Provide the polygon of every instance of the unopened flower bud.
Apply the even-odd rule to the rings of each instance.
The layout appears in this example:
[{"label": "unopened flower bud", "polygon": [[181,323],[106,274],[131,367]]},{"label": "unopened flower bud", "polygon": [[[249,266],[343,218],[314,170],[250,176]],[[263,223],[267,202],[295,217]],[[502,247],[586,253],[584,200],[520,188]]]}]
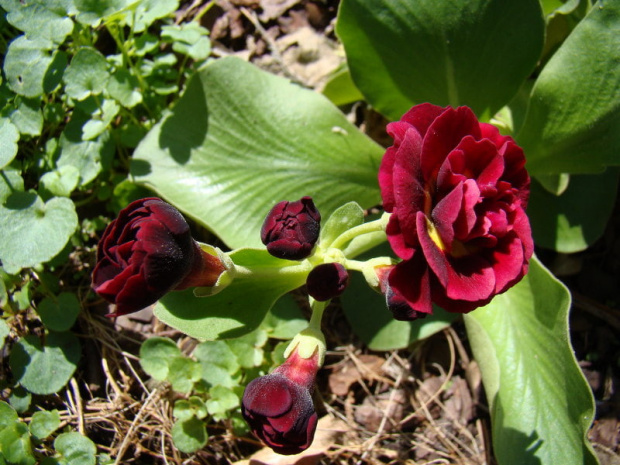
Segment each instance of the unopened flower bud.
[{"label": "unopened flower bud", "polygon": [[254,434],[277,453],[288,455],[300,453],[311,445],[315,432],[318,419],[312,398],[316,374],[320,366],[318,362],[319,357],[318,350],[309,358],[302,358],[295,349],[283,364],[268,375],[257,378],[250,382],[244,392],[242,403],[242,414]]},{"label": "unopened flower bud", "polygon": [[349,282],[349,275],[346,269],[340,263],[325,263],[319,265],[312,269],[307,278],[306,283],[308,294],[318,301],[325,301],[340,296],[346,288]]},{"label": "unopened flower bud", "polygon": [[261,230],[261,239],[270,254],[279,258],[291,260],[301,260],[308,257],[317,241],[319,236],[321,217],[311,198],[307,196],[297,201],[290,202],[283,201],[275,205],[266,217]]}]

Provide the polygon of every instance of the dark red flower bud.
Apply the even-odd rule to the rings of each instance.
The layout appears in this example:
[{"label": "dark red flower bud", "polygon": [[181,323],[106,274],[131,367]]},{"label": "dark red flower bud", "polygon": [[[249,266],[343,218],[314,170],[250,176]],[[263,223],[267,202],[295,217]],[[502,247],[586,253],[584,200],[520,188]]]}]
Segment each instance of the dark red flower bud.
[{"label": "dark red flower bud", "polygon": [[179,211],[159,198],[145,198],[133,202],[119,213],[118,217],[107,226],[98,245],[97,256],[97,263],[93,272],[92,283],[94,291],[110,302],[116,304],[116,311],[108,316],[118,316],[134,312],[154,303],[168,292],[176,288],[181,289],[191,286],[213,286],[225,268],[219,258],[202,251],[198,243],[192,238],[189,226]]},{"label": "dark red flower bud", "polygon": [[340,296],[346,288],[349,282],[349,275],[346,269],[340,263],[326,263],[317,266],[310,271],[306,283],[308,294],[318,301],[325,301]]},{"label": "dark red flower bud", "polygon": [[268,375],[257,378],[248,384],[243,395],[242,414],[254,434],[277,453],[287,455],[297,454],[308,448],[312,443],[318,419],[312,399],[312,394],[316,373],[319,367],[317,352],[309,359],[302,358],[295,350],[285,363]]},{"label": "dark red flower bud", "polygon": [[266,217],[261,230],[261,239],[270,254],[279,258],[291,260],[301,260],[309,256],[319,236],[321,217],[311,198],[307,196],[293,202],[283,201],[275,205]]},{"label": "dark red flower bud", "polygon": [[390,273],[396,266],[383,266],[381,267],[377,267],[375,270],[379,279],[381,292],[385,295],[387,308],[393,313],[393,317],[397,320],[406,321],[411,321],[424,318],[429,314],[417,311],[408,304],[406,299],[396,290],[390,286],[388,277]]}]

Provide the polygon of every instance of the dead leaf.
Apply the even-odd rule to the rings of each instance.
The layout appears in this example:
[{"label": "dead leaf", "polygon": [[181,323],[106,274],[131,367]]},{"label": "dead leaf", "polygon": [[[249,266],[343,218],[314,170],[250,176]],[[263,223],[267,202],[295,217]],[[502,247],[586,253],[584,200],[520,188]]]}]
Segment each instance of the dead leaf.
[{"label": "dead leaf", "polygon": [[383,417],[387,418],[382,431],[388,432],[398,427],[398,423],[403,419],[405,406],[407,401],[407,397],[404,390],[398,389],[399,390],[385,392],[373,398],[369,397],[364,398],[362,405],[356,408],[354,416],[356,421],[362,425],[366,430],[375,432],[379,430]]},{"label": "dead leaf", "polygon": [[369,354],[363,354],[357,357],[357,365],[353,360],[349,359],[343,364],[338,366],[337,370],[329,375],[329,386],[332,393],[341,396],[345,396],[352,385],[364,379],[373,379],[378,377],[381,372],[381,368],[385,361],[383,358]]},{"label": "dead leaf", "polygon": [[276,19],[284,14],[284,13],[297,4],[300,3],[300,0],[261,0],[260,3],[263,11],[259,17],[261,21],[265,23],[271,20]]},{"label": "dead leaf", "polygon": [[458,422],[463,425],[465,425],[474,418],[475,412],[475,405],[467,382],[462,378],[458,376],[454,376],[450,387],[446,390],[445,395],[447,399],[444,403],[447,418]]}]

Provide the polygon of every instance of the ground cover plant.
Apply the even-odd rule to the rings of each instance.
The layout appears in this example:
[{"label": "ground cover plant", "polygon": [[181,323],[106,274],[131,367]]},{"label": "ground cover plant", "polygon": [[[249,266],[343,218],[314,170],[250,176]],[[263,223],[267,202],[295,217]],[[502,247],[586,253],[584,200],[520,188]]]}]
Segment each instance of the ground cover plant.
[{"label": "ground cover plant", "polygon": [[0,463],[315,463],[613,463],[618,450],[617,394],[619,257],[617,199],[620,108],[620,1],[538,0],[464,2],[347,0],[331,2],[128,0],[0,0],[3,63],[0,87],[0,344]]}]

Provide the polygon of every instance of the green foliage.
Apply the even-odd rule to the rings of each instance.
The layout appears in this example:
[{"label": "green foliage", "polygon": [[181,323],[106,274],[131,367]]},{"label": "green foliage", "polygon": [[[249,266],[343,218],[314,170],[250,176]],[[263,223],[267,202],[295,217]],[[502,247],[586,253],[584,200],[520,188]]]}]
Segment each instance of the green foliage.
[{"label": "green foliage", "polygon": [[32,465],[39,463],[46,465],[94,465],[97,460],[95,444],[88,438],[76,432],[64,432],[55,437],[53,443],[56,454],[52,456],[45,456],[35,447],[43,440],[52,437],[60,426],[60,416],[57,410],[34,412],[28,425],[19,418],[16,411],[5,402],[0,401],[0,463],[5,463],[13,465]]},{"label": "green foliage", "polygon": [[44,342],[36,336],[26,336],[19,339],[12,350],[9,359],[10,366],[17,381],[30,392],[37,394],[51,394],[57,392],[66,384],[73,374],[80,356],[80,344],[76,336],[69,332],[49,332]]},{"label": "green foliage", "polygon": [[594,415],[594,406],[589,387],[572,353],[568,331],[568,312],[570,305],[570,293],[535,258],[530,265],[530,271],[524,280],[504,294],[496,297],[489,305],[466,316],[465,320],[471,345],[480,367],[485,388],[492,410],[492,426],[494,451],[501,464],[532,464],[536,463],[589,464],[598,463],[585,435]]},{"label": "green foliage", "polygon": [[[10,405],[0,402],[0,416],[32,413],[32,394],[51,395],[63,389],[74,373],[82,350],[76,336],[70,332],[83,306],[74,290],[88,280],[89,266],[76,270],[66,266],[72,250],[89,250],[109,220],[100,221],[108,203],[114,209],[119,201],[109,202],[115,191],[122,200],[143,191],[120,184],[128,178],[128,157],[140,139],[161,116],[188,75],[206,59],[211,49],[207,31],[196,24],[173,24],[173,15],[179,6],[178,0],[52,0],[0,0],[3,10],[3,58],[0,82],[0,304],[0,341],[10,367],[10,376],[2,380]],[[42,457],[36,447],[42,440],[51,445],[59,425],[57,410],[34,412],[29,426],[15,418],[0,429],[2,463],[88,464],[96,462],[96,447],[89,439],[66,430],[54,440],[54,457]],[[36,335],[10,331],[15,322],[33,319],[43,323]],[[177,63],[176,53],[183,57],[182,63]],[[177,30],[183,37],[170,36]],[[171,27],[171,34],[161,32]]]},{"label": "green foliage", "polygon": [[429,102],[439,105],[469,105],[479,117],[490,118],[515,95],[521,83],[533,70],[542,50],[544,35],[544,21],[538,0],[526,0],[507,2],[501,0],[452,2],[429,0],[407,1],[342,0],[337,25],[337,33],[344,45],[351,74],[356,85],[372,105],[392,120],[398,119],[414,104]]},{"label": "green foliage", "polygon": [[140,363],[145,372],[155,379],[168,382],[173,390],[185,396],[174,403],[173,412],[176,421],[172,429],[172,436],[176,447],[183,452],[192,453],[205,446],[208,439],[206,425],[210,422],[238,417],[243,386],[260,374],[264,374],[277,362],[273,358],[274,339],[270,339],[268,334],[281,338],[290,339],[308,324],[295,303],[284,298],[262,321],[259,328],[239,338],[204,342],[197,345],[190,356],[183,354],[172,339],[160,337],[149,338],[140,347]]},{"label": "green foliage", "polygon": [[543,68],[532,90],[530,103],[523,127],[518,133],[518,140],[528,155],[528,168],[533,174],[582,173],[600,172],[608,165],[620,165],[620,133],[616,130],[620,124],[620,49],[617,45],[617,38],[620,33],[620,1],[612,0],[597,3],[571,33]]}]

